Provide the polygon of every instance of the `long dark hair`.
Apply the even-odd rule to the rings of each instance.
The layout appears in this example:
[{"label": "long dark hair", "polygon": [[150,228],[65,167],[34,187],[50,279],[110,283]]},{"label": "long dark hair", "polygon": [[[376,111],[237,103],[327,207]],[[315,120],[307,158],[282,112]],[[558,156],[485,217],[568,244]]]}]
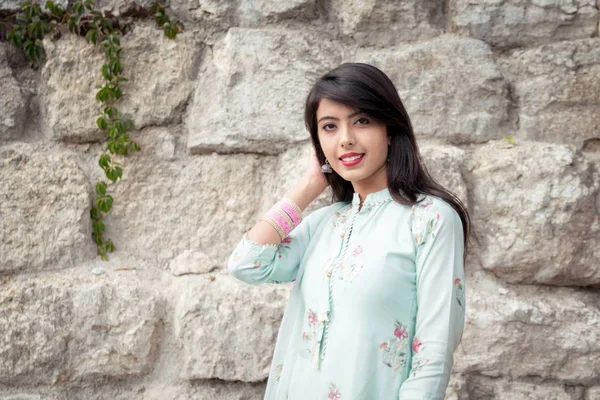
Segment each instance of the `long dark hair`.
[{"label": "long dark hair", "polygon": [[[466,256],[471,228],[469,213],[466,207],[457,196],[437,183],[429,174],[422,160],[416,141],[410,119],[393,83],[386,74],[374,66],[363,63],[344,63],[326,74],[319,79],[308,94],[305,106],[305,122],[318,158],[321,163],[325,163],[325,156],[318,138],[318,127],[316,115],[321,99],[326,98],[363,112],[387,127],[387,135],[391,137],[391,144],[389,148],[389,160],[387,167],[388,187],[394,200],[405,205],[416,205],[419,194],[428,194],[441,198],[452,206],[458,213],[462,221]],[[330,174],[325,174],[333,192],[333,201],[341,201],[348,202],[352,200],[354,190],[351,182],[344,179],[334,171]]]}]

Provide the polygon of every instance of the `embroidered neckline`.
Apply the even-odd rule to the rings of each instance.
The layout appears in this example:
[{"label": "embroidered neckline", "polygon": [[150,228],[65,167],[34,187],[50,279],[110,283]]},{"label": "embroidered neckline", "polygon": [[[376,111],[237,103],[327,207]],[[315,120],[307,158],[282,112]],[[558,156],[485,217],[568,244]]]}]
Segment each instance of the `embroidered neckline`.
[{"label": "embroidered neckline", "polygon": [[[387,187],[378,191],[367,194],[365,199],[362,205],[361,211],[365,209],[365,208],[369,209],[373,206],[387,202],[393,200],[392,195]],[[358,193],[354,191],[352,201],[352,206],[358,207],[360,204],[360,197]]]}]

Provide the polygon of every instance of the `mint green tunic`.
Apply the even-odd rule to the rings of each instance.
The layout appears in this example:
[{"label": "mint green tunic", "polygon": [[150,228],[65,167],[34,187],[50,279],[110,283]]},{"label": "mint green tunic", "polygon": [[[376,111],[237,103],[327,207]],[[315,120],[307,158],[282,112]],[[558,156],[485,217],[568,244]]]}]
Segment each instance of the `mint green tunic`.
[{"label": "mint green tunic", "polygon": [[269,400],[305,400],[309,399],[358,400],[388,399],[411,400],[443,400],[453,363],[453,353],[462,335],[465,315],[464,252],[463,228],[459,215],[449,204],[434,196],[421,196],[422,201],[413,207],[394,202],[387,188],[367,195],[361,210],[356,192],[351,203],[336,203],[312,212],[279,246],[255,244],[244,235],[228,260],[228,271],[234,277],[249,284],[295,282],[280,328],[265,396]]}]

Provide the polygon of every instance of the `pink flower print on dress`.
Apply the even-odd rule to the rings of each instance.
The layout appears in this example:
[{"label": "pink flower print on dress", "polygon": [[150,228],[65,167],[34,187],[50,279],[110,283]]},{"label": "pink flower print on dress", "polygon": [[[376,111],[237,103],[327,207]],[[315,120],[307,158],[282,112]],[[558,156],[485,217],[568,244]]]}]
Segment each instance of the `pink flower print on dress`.
[{"label": "pink flower print on dress", "polygon": [[356,257],[362,254],[363,254],[363,247],[361,245],[357,245],[352,252],[352,256]]},{"label": "pink flower print on dress", "polygon": [[314,311],[310,310],[308,314],[308,321],[309,325],[312,325],[317,323],[318,321],[317,315]]},{"label": "pink flower print on dress", "polygon": [[341,394],[339,390],[335,384],[333,383],[331,383],[329,388],[328,399],[331,400],[340,400],[341,398]]},{"label": "pink flower print on dress", "polygon": [[291,242],[291,238],[288,236],[287,236],[280,242],[286,244],[292,243]]},{"label": "pink flower print on dress", "polygon": [[382,353],[382,362],[387,366],[391,368],[392,376],[401,368],[405,368],[406,366],[407,355],[409,346],[408,332],[405,326],[398,321],[395,321],[395,328],[393,334],[393,338],[379,345],[379,349]]},{"label": "pink flower print on dress", "polygon": [[396,327],[394,331],[394,336],[395,336],[399,339],[405,339],[408,337],[408,333],[404,326],[401,323],[400,325],[397,321],[396,326]]},{"label": "pink flower print on dress", "polygon": [[418,353],[422,345],[422,342],[416,337],[414,337],[412,344],[412,348],[413,352]]},{"label": "pink flower print on dress", "polygon": [[262,266],[262,262],[257,260],[256,260],[254,264],[253,263],[253,268],[257,268],[261,266]]}]

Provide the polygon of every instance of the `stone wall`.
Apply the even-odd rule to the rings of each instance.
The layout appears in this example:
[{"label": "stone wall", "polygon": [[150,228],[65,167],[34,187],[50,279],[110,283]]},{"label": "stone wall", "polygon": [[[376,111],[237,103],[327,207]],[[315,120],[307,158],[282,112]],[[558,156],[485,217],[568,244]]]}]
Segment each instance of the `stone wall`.
[{"label": "stone wall", "polygon": [[[343,61],[372,62],[393,79],[412,119],[425,162],[438,180],[468,203],[475,230],[467,266],[467,321],[447,399],[600,399],[600,48],[598,0],[289,0],[172,0],[170,12],[184,21],[187,30],[171,42],[147,19],[122,39],[126,95],[118,106],[135,121],[133,136],[143,150],[122,160],[126,174],[114,188],[115,206],[106,219],[107,233],[118,248],[107,263],[99,259],[92,241],[90,216],[94,184],[103,174],[96,161],[102,149],[102,134],[95,127],[98,105],[94,99],[103,55],[80,38],[67,34],[56,41],[44,40],[47,60],[39,70],[31,70],[21,53],[0,42],[0,400],[66,399],[261,399],[279,324],[289,291],[289,285],[248,286],[229,277],[223,267],[231,250],[250,226],[302,173],[301,157],[311,150],[301,117],[304,99],[314,80]],[[102,7],[118,15],[132,6],[131,0],[100,0]],[[0,0],[0,10],[15,9],[19,0]],[[327,203],[327,193],[310,205],[312,210]]]}]

